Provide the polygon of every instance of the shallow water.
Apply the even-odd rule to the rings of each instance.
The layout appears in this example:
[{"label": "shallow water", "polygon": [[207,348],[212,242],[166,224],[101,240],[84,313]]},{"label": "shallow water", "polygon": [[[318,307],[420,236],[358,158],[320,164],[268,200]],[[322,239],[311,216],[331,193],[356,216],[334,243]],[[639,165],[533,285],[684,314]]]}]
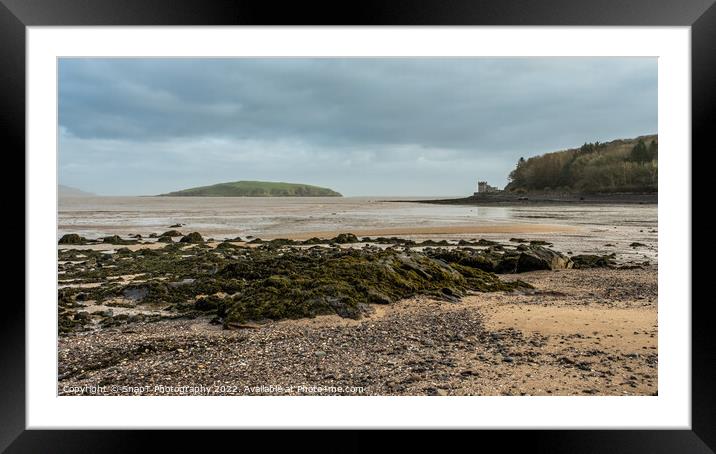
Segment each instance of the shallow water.
[{"label": "shallow water", "polygon": [[[618,252],[622,260],[657,260],[657,205],[585,205],[510,207],[501,206],[485,207],[422,204],[403,199],[398,203],[375,197],[306,198],[88,197],[60,199],[58,214],[58,238],[65,233],[76,233],[91,238],[114,234],[123,236],[138,233],[144,236],[168,230],[170,225],[182,223],[181,232],[197,231],[207,236],[219,239],[250,236],[268,238],[305,232],[363,231],[385,229],[441,227],[462,227],[524,225],[527,232],[530,225],[551,224],[577,227],[573,231],[565,233],[454,233],[447,235],[423,234],[399,235],[418,239],[430,237],[447,238],[485,238],[506,241],[515,236],[531,239],[544,239],[552,242],[561,250],[577,253],[593,253]],[[646,247],[630,248],[632,242],[644,243]]]}]

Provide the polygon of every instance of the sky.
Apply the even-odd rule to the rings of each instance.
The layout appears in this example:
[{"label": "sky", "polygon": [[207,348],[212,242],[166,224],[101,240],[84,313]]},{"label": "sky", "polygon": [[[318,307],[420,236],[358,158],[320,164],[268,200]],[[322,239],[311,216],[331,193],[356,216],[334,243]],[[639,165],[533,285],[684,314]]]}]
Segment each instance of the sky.
[{"label": "sky", "polygon": [[102,195],[153,195],[186,188],[240,180],[283,181],[330,187],[346,196],[459,196],[472,194],[479,179],[503,188],[518,159],[593,142],[657,133],[657,59],[649,57],[574,57],[566,58],[346,58],[119,59],[67,58],[59,59],[59,183]]}]

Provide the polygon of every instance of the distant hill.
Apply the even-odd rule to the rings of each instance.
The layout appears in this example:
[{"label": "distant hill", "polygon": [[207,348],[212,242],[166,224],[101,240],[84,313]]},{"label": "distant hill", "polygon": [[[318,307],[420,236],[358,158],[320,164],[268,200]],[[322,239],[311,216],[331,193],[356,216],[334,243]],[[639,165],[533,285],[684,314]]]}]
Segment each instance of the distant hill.
[{"label": "distant hill", "polygon": [[504,190],[515,192],[542,191],[575,192],[658,192],[658,135],[648,135],[629,139],[621,139],[603,143],[586,143],[578,148],[563,150],[519,160],[515,169],[509,175],[510,182]]},{"label": "distant hill", "polygon": [[330,189],[311,185],[277,182],[245,181],[237,181],[187,189],[165,194],[161,194],[161,196],[173,196],[222,197],[341,197],[341,194]]},{"label": "distant hill", "polygon": [[88,197],[95,196],[95,194],[78,189],[73,187],[62,185],[58,185],[58,197]]}]

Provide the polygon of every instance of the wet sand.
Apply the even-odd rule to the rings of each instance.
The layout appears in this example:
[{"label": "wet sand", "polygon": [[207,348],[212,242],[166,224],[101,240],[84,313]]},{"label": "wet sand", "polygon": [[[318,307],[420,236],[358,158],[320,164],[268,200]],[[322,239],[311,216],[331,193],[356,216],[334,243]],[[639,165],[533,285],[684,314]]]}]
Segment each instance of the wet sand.
[{"label": "wet sand", "polygon": [[500,224],[498,225],[479,226],[471,225],[420,227],[382,228],[363,230],[347,230],[321,231],[303,232],[299,234],[277,235],[267,236],[266,239],[277,238],[284,238],[305,240],[313,237],[326,238],[331,238],[341,233],[352,233],[361,237],[383,237],[388,236],[437,238],[434,235],[459,235],[482,234],[524,234],[577,232],[582,230],[577,226],[542,224]]},{"label": "wet sand", "polygon": [[107,387],[102,394],[140,395],[192,394],[190,387],[200,394],[324,395],[649,395],[657,393],[657,267],[642,269],[604,269],[541,271],[519,274],[519,278],[533,284],[537,289],[519,292],[477,293],[452,304],[419,296],[390,306],[376,306],[372,315],[359,321],[330,316],[265,323],[252,329],[224,330],[201,319],[142,323],[64,337],[59,339],[59,395],[92,394],[87,385]]}]

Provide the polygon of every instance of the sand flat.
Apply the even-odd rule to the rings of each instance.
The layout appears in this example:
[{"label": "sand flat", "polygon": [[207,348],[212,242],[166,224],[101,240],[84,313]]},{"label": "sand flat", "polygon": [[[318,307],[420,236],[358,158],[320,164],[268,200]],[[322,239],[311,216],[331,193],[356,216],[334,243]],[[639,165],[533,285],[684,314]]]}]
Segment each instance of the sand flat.
[{"label": "sand flat", "polygon": [[375,237],[395,236],[446,235],[473,234],[510,234],[553,233],[578,232],[581,228],[576,226],[549,224],[504,223],[490,225],[459,225],[422,227],[414,226],[387,228],[339,230],[327,231],[317,231],[294,233],[284,235],[278,234],[266,236],[267,239],[276,238],[284,238],[300,240],[316,237],[323,238],[331,238],[341,233],[352,233],[360,237],[366,236]]}]

